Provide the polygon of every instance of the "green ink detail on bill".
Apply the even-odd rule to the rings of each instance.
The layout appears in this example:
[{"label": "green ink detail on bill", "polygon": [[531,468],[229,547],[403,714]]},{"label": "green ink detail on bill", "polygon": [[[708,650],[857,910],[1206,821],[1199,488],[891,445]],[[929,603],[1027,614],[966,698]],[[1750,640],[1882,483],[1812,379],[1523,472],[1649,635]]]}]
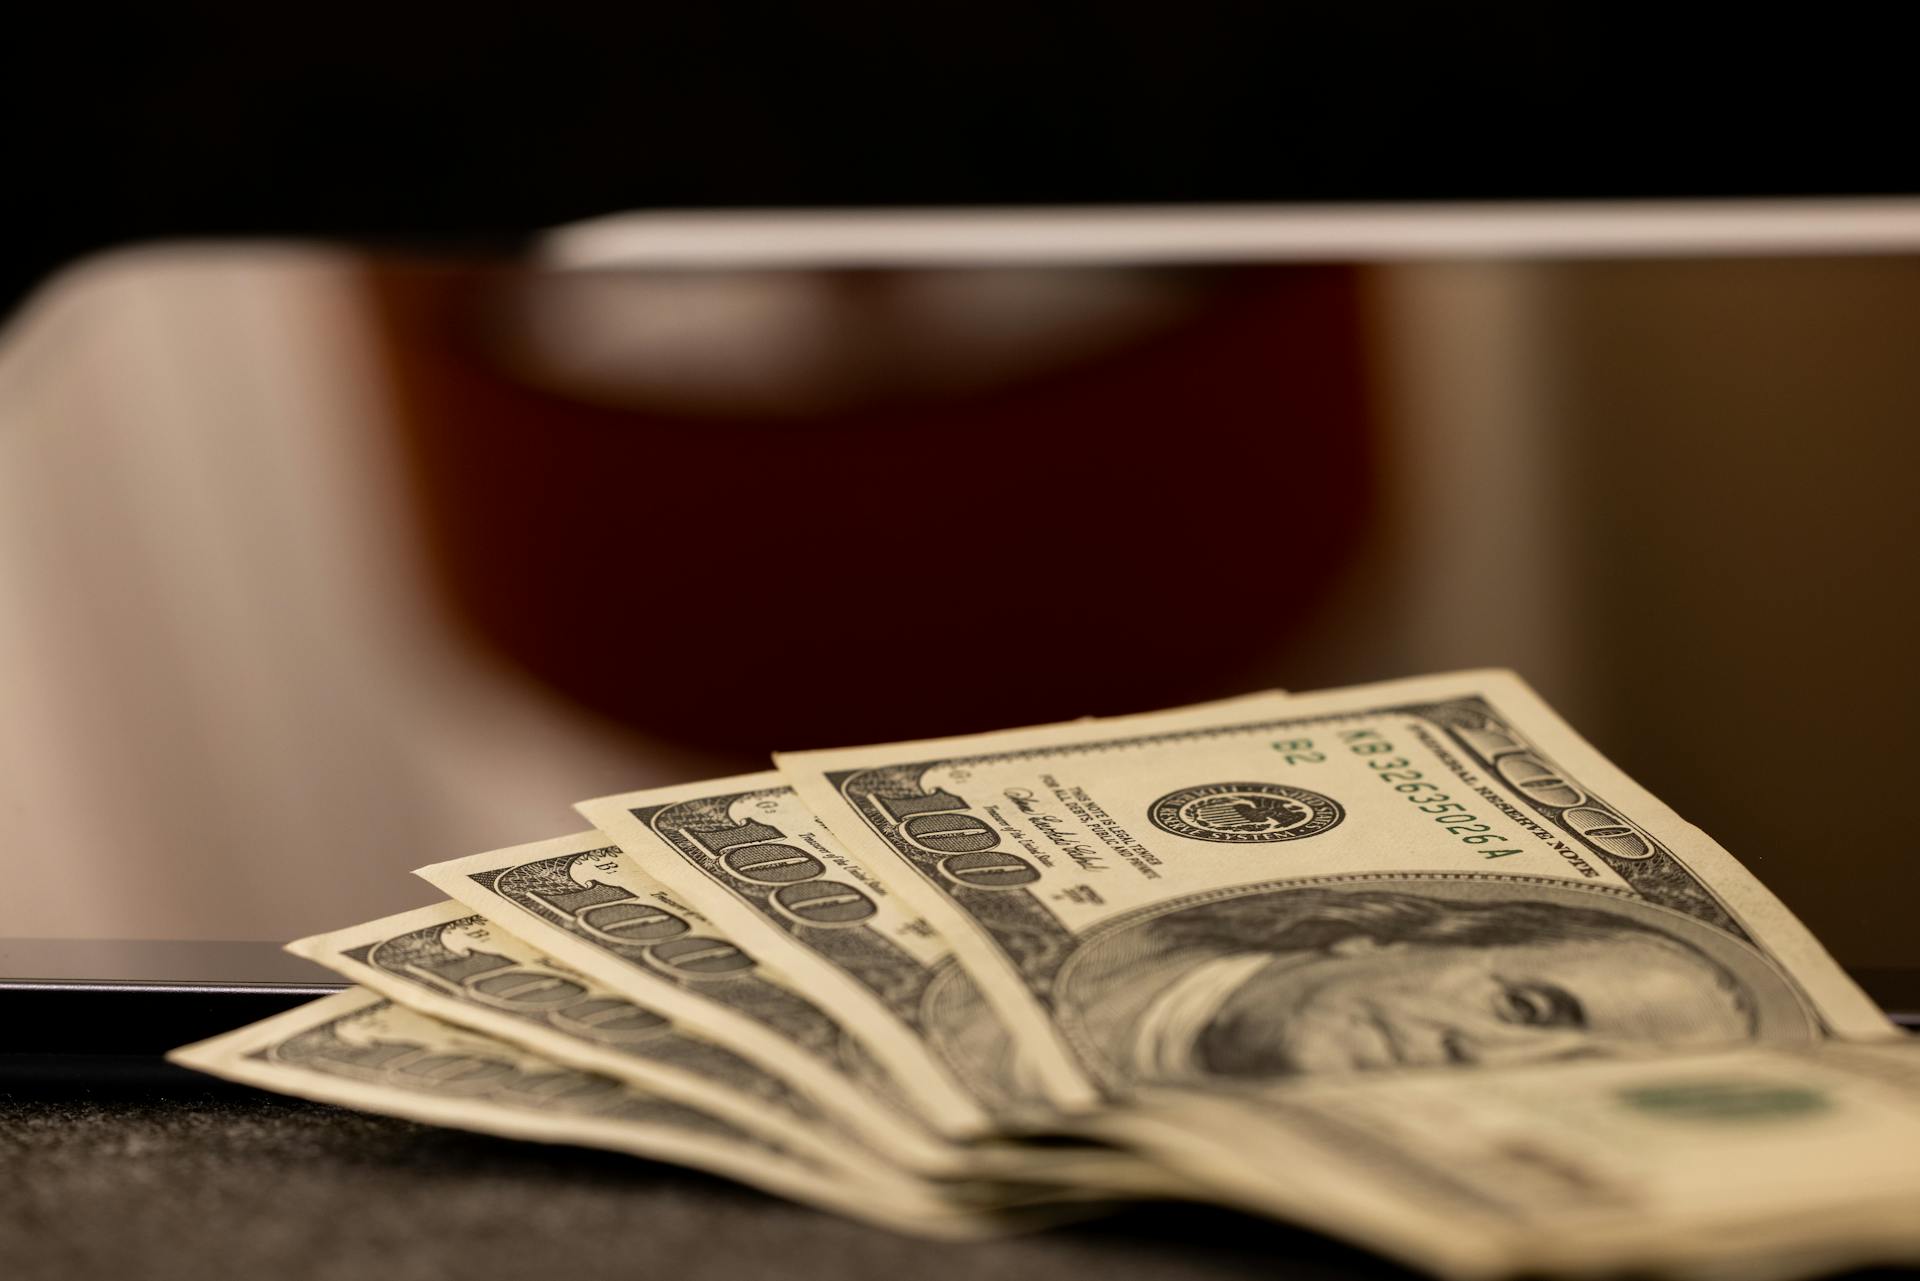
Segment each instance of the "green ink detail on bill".
[{"label": "green ink detail on bill", "polygon": [[1727,1080],[1640,1087],[1620,1091],[1619,1097],[1624,1103],[1640,1111],[1684,1121],[1718,1122],[1780,1119],[1809,1116],[1826,1110],[1831,1104],[1825,1093],[1810,1088],[1752,1081]]}]

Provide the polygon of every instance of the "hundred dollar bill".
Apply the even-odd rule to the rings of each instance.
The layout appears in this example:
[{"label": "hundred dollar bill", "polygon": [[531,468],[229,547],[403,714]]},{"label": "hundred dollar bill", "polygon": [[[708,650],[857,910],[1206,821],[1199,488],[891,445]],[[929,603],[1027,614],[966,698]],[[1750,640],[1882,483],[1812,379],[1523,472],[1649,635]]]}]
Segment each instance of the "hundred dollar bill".
[{"label": "hundred dollar bill", "polygon": [[[1012,1061],[988,1076],[966,1070],[973,1055],[949,1055],[939,1036],[946,1024],[923,1008],[928,997],[980,1007],[971,979],[953,960],[951,946],[833,836],[775,771],[584,800],[575,810],[642,861],[649,872],[703,911],[731,937],[796,979],[870,1049],[942,1132],[959,1137],[1050,1126],[1057,1121],[1033,1072]],[[1191,710],[1236,707],[1250,697],[1270,702],[1276,692],[1201,704]],[[1015,1049],[1002,1034],[994,1041],[1010,1055]]]},{"label": "hundred dollar bill", "polygon": [[674,893],[598,831],[516,847],[420,869],[427,882],[544,953],[726,1047],[793,1086],[869,1145],[915,1173],[938,1178],[1008,1180],[1077,1188],[1082,1196],[1183,1196],[1189,1189],[1181,1179],[1128,1153],[1091,1145],[1031,1146],[1015,1143],[959,1144],[942,1139],[908,1110],[893,1079],[846,1028],[801,992],[799,983],[759,963],[685,898]]},{"label": "hundred dollar bill", "polygon": [[1893,1034],[1890,1026],[1794,917],[1726,852],[1602,758],[1511,673],[1471,672],[1094,723],[777,757],[782,774],[847,847],[950,941],[986,1001],[927,1000],[940,1023],[929,1035],[977,1056],[967,1070],[986,1074],[1011,1061],[995,1038],[1010,1028],[1059,1107],[1084,1110],[1151,1084],[1232,1086],[1311,1072],[1476,1064]]},{"label": "hundred dollar bill", "polygon": [[964,1174],[964,1153],[942,1141],[910,1113],[884,1070],[837,1021],[735,943],[683,897],[673,893],[598,831],[521,845],[423,868],[416,873],[450,897],[566,965],[732,1050],[790,1085],[852,1129],[859,1138],[916,1172],[937,1175]]},{"label": "hundred dollar bill", "polygon": [[706,1113],[822,1164],[867,1171],[885,1163],[874,1150],[849,1140],[816,1105],[777,1078],[729,1050],[685,1030],[667,1016],[630,1001],[602,983],[562,965],[458,903],[446,902],[369,923],[296,941],[287,949],[405,1006],[441,1020],[508,1041],[568,1066],[617,1078]]},{"label": "hundred dollar bill", "polygon": [[959,1238],[1005,1231],[1011,1221],[956,1206],[909,1179],[857,1178],[844,1168],[823,1166],[707,1113],[644,1092],[631,1085],[550,1062],[516,1046],[432,1019],[363,989],[350,989],[235,1032],[171,1052],[169,1061],[268,1090],[369,1111],[513,1138],[605,1148],[708,1171],[796,1201],[904,1231]]},{"label": "hundred dollar bill", "polygon": [[728,935],[792,976],[866,1044],[942,1130],[959,1136],[1016,1128],[1046,1106],[1044,1097],[1010,1098],[1003,1084],[1018,1075],[1011,1069],[983,1077],[947,1056],[924,1007],[929,993],[959,989],[970,1008],[979,1004],[967,974],[955,970],[948,942],[847,853],[777,773],[770,772],[600,798],[574,807],[667,885],[700,908]]},{"label": "hundred dollar bill", "polygon": [[1225,1202],[1311,1224],[1444,1276],[1469,1281],[1514,1275],[1651,1275],[1767,1281],[1880,1262],[1920,1260],[1920,1045],[1827,1043],[1790,1050],[1752,1046],[1703,1055],[1494,1068],[1468,1073],[1419,1073],[1311,1079],[1266,1088],[1255,1106],[1230,1094],[1158,1091],[1088,1121],[1091,1126],[1135,1142],[1208,1183]]}]

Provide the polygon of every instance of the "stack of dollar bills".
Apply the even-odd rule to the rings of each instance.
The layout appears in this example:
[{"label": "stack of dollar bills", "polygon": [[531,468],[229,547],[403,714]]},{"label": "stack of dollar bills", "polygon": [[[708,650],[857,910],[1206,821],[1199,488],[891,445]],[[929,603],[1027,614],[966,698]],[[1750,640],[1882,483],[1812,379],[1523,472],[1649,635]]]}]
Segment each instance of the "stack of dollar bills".
[{"label": "stack of dollar bills", "polygon": [[938,740],[776,755],[775,771],[590,800],[577,807],[593,830],[421,868],[438,900],[413,911],[289,945],[357,986],[172,1056],[179,1063],[274,1091],[496,1135],[607,1148],[714,1172],[778,1195],[908,1232],[961,1237],[1030,1228],[1141,1198],[1205,1198],[1340,1235],[1450,1278],[1621,1273],[1764,1279],[1920,1254],[1920,1057],[1803,926],[1727,852],[1604,759],[1510,673],[1471,672],[1299,695],[1274,693],[1160,713]]}]

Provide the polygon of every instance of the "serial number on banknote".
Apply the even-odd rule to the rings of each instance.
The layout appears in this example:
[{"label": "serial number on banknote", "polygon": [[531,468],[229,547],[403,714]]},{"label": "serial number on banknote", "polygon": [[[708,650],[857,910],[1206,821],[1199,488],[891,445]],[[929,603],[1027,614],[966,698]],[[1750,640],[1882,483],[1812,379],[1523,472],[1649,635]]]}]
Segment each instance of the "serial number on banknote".
[{"label": "serial number on banknote", "polygon": [[[1486,848],[1510,839],[1494,830],[1411,765],[1411,760],[1397,753],[1394,744],[1374,729],[1358,729],[1340,733],[1340,740],[1352,754],[1365,758],[1375,777],[1390,786],[1449,833],[1487,859],[1519,854],[1519,848]],[[1271,747],[1291,766],[1324,763],[1326,754],[1309,739],[1288,739],[1272,742]]]}]

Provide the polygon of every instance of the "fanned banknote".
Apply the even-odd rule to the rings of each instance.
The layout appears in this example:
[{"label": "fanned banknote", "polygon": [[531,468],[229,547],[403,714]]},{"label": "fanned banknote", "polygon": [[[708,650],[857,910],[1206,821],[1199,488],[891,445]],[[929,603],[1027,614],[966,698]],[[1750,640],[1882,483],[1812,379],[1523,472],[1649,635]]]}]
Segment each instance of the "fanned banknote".
[{"label": "fanned banknote", "polygon": [[960,988],[970,1006],[979,1001],[965,972],[956,969],[948,942],[846,851],[778,773],[768,772],[601,798],[576,805],[579,812],[756,955],[794,976],[883,1062],[952,1133],[976,1134],[1044,1121],[1044,1095],[1011,1096],[1005,1088],[1019,1076],[1012,1068],[984,1075],[947,1056],[926,1007],[929,994]]},{"label": "fanned banknote", "polygon": [[[1141,717],[917,743],[779,755],[780,771],[838,837],[950,941],[988,1003],[934,994],[935,1037],[979,1074],[1030,1061],[1058,1106],[1082,1111],[1154,1084],[1235,1089],[1297,1074],[1418,1066],[1467,1066],[1607,1054],[1677,1052],[1749,1043],[1806,1044],[1828,1035],[1888,1037],[1890,1025],[1783,906],[1717,845],[1599,756],[1509,672],[1472,672]],[[1020,1041],[1019,1059],[996,1042],[1003,1025]]]},{"label": "fanned banknote", "polygon": [[350,989],[232,1033],[174,1051],[170,1061],[261,1088],[375,1112],[507,1137],[612,1149],[716,1173],[789,1199],[901,1230],[944,1236],[974,1236],[1005,1231],[1015,1222],[955,1204],[913,1181],[894,1178],[857,1179],[843,1168],[823,1166],[699,1110],[649,1094],[623,1082],[560,1065],[507,1043],[432,1019],[363,989]]},{"label": "fanned banknote", "polygon": [[556,959],[725,1046],[794,1087],[859,1137],[910,1169],[934,1175],[968,1174],[964,1152],[940,1140],[910,1110],[890,1076],[835,1019],[725,936],[707,918],[596,831],[508,848],[420,869],[417,874],[450,897]]},{"label": "fanned banknote", "polygon": [[537,949],[452,901],[295,942],[288,949],[404,1006],[515,1044],[571,1067],[611,1076],[706,1113],[822,1164],[870,1172],[886,1162],[875,1150],[853,1141],[810,1099],[740,1056],[677,1025],[670,1017],[632,1002],[600,982],[545,957]]},{"label": "fanned banknote", "polygon": [[604,829],[440,864],[419,873],[454,900],[291,945],[375,991],[356,990],[175,1053],[174,1061],[274,1090],[496,1134],[613,1148],[713,1171],[788,1197],[907,1231],[965,1238],[1082,1213],[1117,1194],[1201,1196],[1334,1232],[1455,1281],[1651,1273],[1686,1281],[1775,1281],[1857,1263],[1920,1257],[1920,1046],[1905,1042],[1792,915],[1726,852],[1602,758],[1510,673],[1468,672],[1304,695],[1261,695],[1161,713],[915,743],[781,755],[771,772],[607,797],[578,807]]},{"label": "fanned banknote", "polygon": [[[990,1074],[971,1070],[986,1048],[979,1033],[969,1053],[950,1055],[941,1035],[947,1025],[930,1003],[982,1008],[972,980],[954,961],[950,943],[888,889],[872,868],[839,841],[776,771],[606,796],[578,803],[575,809],[740,943],[798,980],[896,1076],[944,1131],[958,1135],[1052,1126],[1058,1119],[1033,1073],[1017,1063],[1017,1046],[995,1026],[987,1032],[1004,1061]],[[1235,708],[1251,699],[1263,707],[1282,694],[1272,691],[1195,705],[1188,712]],[[1091,716],[1069,724],[1094,725]]]},{"label": "fanned banknote", "polygon": [[802,993],[802,983],[758,962],[682,896],[676,895],[598,831],[511,848],[421,869],[419,874],[446,894],[559,961],[715,1040],[790,1084],[873,1148],[910,1171],[931,1177],[1029,1182],[1081,1188],[1086,1196],[1184,1195],[1187,1187],[1178,1176],[1124,1152],[1084,1143],[1045,1147],[1002,1142],[963,1144],[943,1140],[909,1111],[904,1090],[839,1021]]}]

